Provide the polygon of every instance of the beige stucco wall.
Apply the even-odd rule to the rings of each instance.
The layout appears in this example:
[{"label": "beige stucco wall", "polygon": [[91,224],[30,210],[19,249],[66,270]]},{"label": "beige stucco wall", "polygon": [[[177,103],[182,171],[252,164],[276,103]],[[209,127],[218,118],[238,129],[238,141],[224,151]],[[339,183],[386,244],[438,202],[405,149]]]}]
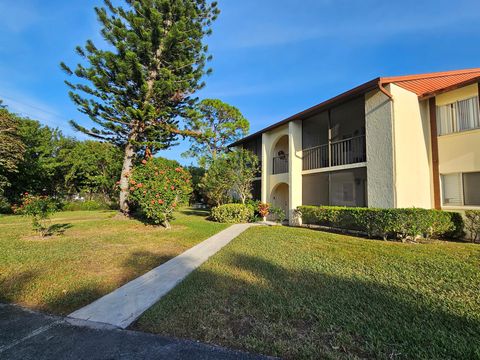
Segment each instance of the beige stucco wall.
[{"label": "beige stucco wall", "polygon": [[438,137],[439,151],[439,168],[440,174],[444,174],[460,172],[469,172],[480,171],[480,130],[473,130],[459,133],[441,136]]},{"label": "beige stucco wall", "polygon": [[289,201],[289,220],[291,225],[293,225],[295,220],[294,212],[297,207],[302,205],[302,167],[303,163],[302,144],[302,122],[299,120],[289,122],[289,184],[290,188]]},{"label": "beige stucco wall", "polygon": [[365,95],[366,136],[367,168],[367,201],[369,207],[391,208],[395,207],[394,166],[393,124],[392,117],[393,112],[391,100],[379,90],[375,90]]},{"label": "beige stucco wall", "polygon": [[432,170],[430,164],[430,130],[428,112],[424,109],[429,105],[425,102],[419,102],[417,95],[394,84],[391,84],[390,91],[394,98],[393,105],[394,137],[395,172],[396,206],[400,208],[409,207],[432,208],[431,185]]},{"label": "beige stucco wall", "polygon": [[[288,187],[288,210],[286,214],[290,221],[294,221],[294,211],[298,206],[302,205],[302,125],[301,121],[293,121],[283,126],[277,128],[262,135],[262,194],[261,198],[263,202],[269,202],[274,203],[274,197],[277,197],[276,191],[279,184],[286,184]],[[272,174],[273,166],[273,157],[277,155],[279,150],[282,150],[288,154],[289,168],[289,172],[281,174]],[[283,193],[286,187],[282,187]]]},{"label": "beige stucco wall", "polygon": [[466,86],[459,89],[453,90],[436,96],[436,105],[439,106],[455,102],[456,101],[465,99],[473,97],[478,95],[478,84],[471,84],[473,85]]},{"label": "beige stucco wall", "polygon": [[[289,134],[289,126],[285,125],[263,134],[262,135],[262,202],[271,202],[271,194],[273,189],[280,183],[289,183],[288,173],[272,175],[273,167],[273,156],[276,156],[275,151],[280,140],[280,144],[285,140],[281,138]],[[288,151],[288,140],[284,147]]]}]

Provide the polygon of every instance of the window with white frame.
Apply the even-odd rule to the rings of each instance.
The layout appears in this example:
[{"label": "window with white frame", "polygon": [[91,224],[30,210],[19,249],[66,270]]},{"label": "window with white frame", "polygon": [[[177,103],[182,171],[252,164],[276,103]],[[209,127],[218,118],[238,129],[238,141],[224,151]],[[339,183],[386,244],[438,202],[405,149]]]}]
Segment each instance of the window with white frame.
[{"label": "window with white frame", "polygon": [[448,206],[480,206],[480,172],[471,172],[469,173],[457,173],[441,175],[442,183],[442,191],[443,205]]},{"label": "window with white frame", "polygon": [[477,96],[471,98],[440,106],[437,106],[437,127],[438,135],[443,135],[474,129],[480,128],[479,99]]}]

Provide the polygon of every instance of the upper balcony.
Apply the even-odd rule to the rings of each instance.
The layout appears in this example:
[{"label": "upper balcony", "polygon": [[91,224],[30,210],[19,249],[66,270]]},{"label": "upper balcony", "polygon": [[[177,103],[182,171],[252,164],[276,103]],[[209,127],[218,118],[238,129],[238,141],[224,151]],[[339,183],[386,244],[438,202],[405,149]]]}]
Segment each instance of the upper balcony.
[{"label": "upper balcony", "polygon": [[310,170],[336,166],[340,166],[365,162],[366,160],[366,143],[365,135],[361,135],[341,140],[333,141],[322,145],[316,146],[303,150],[303,170]]},{"label": "upper balcony", "polygon": [[365,102],[363,97],[359,97],[354,99],[304,120],[302,124],[303,163],[302,167],[304,171],[349,165],[366,162],[365,110]]}]

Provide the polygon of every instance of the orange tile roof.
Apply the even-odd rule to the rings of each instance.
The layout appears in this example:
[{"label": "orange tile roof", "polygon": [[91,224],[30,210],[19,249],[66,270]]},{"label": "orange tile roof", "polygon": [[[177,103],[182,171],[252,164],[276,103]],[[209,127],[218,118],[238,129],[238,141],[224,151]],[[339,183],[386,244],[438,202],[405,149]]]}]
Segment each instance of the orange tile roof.
[{"label": "orange tile roof", "polygon": [[425,97],[432,95],[436,92],[461,84],[470,83],[468,82],[474,83],[480,79],[480,68],[476,68],[474,69],[459,70],[451,71],[404,76],[390,77],[385,77],[380,79],[382,84],[394,83],[399,86],[416,94],[420,97]]}]

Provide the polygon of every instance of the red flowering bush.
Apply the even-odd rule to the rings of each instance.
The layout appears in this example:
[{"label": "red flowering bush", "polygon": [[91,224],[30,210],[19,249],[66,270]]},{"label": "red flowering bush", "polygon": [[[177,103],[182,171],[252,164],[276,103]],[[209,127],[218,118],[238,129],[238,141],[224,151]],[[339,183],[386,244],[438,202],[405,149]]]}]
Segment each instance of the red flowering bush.
[{"label": "red flowering bush", "polygon": [[29,193],[22,194],[22,201],[19,207],[13,207],[14,213],[31,217],[34,230],[38,232],[42,237],[48,235],[50,228],[47,223],[51,215],[55,213],[58,209],[57,203],[54,200],[47,196],[30,195]]},{"label": "red flowering bush", "polygon": [[141,209],[147,218],[157,224],[161,224],[168,228],[170,227],[169,222],[173,217],[174,210],[180,205],[186,203],[192,190],[190,173],[184,169],[175,161],[159,158],[152,158],[148,160],[143,160],[141,164],[135,167],[129,177],[130,200],[136,203]]}]

